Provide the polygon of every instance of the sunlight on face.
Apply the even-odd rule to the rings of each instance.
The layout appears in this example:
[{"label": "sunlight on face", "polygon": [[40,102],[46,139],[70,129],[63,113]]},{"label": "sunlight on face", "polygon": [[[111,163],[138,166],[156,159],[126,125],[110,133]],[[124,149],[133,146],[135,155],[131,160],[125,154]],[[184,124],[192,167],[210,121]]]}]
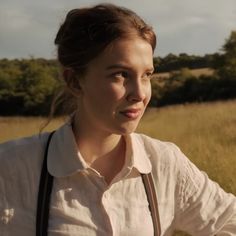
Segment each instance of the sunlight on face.
[{"label": "sunlight on face", "polygon": [[87,72],[81,83],[82,94],[79,103],[80,122],[89,129],[95,130],[98,132],[103,132],[119,134],[125,134],[133,132],[137,126],[151,97],[151,85],[150,81],[153,70],[153,53],[151,45],[145,41],[139,38],[135,38],[131,39],[120,39],[115,41],[102,53],[89,64]]}]

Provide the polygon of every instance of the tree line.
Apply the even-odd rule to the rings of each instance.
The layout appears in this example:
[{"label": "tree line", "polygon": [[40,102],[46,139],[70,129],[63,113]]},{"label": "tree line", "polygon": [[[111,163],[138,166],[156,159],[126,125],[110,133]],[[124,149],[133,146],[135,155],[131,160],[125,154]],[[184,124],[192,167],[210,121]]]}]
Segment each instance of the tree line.
[{"label": "tree line", "polygon": [[[152,87],[153,91],[150,106],[162,106],[172,104],[209,101],[231,99],[236,98],[236,31],[232,31],[230,35],[226,40],[224,45],[222,46],[221,53],[215,53],[210,55],[206,55],[202,57],[198,56],[190,56],[186,54],[181,54],[177,56],[172,54],[167,55],[165,58],[158,58],[154,59],[155,65],[156,65],[155,70],[162,72],[166,72],[170,71],[170,76],[167,78],[156,77],[153,81]],[[195,69],[198,68],[212,68],[215,72],[210,75],[204,75],[197,76],[192,73],[190,69]]]},{"label": "tree line", "polygon": [[[226,40],[222,48],[221,52],[202,56],[189,55],[184,53],[178,55],[170,54],[164,57],[158,57],[154,58],[154,62],[155,72],[169,72],[169,78],[162,78],[155,75],[152,81],[152,96],[150,106],[161,106],[180,103],[209,101],[236,98],[236,31],[232,31],[230,35]],[[12,59],[14,60],[4,59],[0,59],[0,115],[47,115],[50,109],[50,105],[54,95],[62,85],[60,78],[60,68],[56,60],[52,60],[29,58],[31,59]],[[211,75],[202,75],[197,77],[191,73],[191,69],[197,68],[213,68],[215,72]]]},{"label": "tree line", "polygon": [[158,57],[154,58],[154,61],[156,72],[167,72],[181,69],[182,68],[196,69],[199,68],[207,68],[211,67],[212,68],[216,67],[216,62],[217,64],[220,59],[221,61],[221,56],[219,53],[211,54],[207,54],[203,56],[189,55],[185,53],[181,53],[177,55],[171,53],[166,56],[162,58],[163,57]]}]

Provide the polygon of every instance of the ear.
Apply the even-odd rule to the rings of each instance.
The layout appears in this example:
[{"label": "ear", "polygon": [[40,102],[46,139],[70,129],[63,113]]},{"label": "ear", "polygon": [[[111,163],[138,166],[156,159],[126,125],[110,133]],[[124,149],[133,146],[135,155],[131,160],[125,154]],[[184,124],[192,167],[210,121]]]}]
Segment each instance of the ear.
[{"label": "ear", "polygon": [[82,90],[80,84],[79,78],[78,77],[74,71],[73,69],[67,68],[65,69],[64,69],[63,73],[63,77],[69,90],[72,94],[73,96],[78,97],[82,94]]}]

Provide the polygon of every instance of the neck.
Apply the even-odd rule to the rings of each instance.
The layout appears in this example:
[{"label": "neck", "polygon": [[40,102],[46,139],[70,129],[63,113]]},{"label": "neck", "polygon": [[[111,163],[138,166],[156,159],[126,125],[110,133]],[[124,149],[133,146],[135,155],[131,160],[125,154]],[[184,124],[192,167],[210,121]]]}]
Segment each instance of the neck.
[{"label": "neck", "polygon": [[117,155],[124,154],[124,141],[121,135],[114,134],[110,134],[106,132],[100,132],[96,131],[93,127],[89,126],[84,126],[81,124],[79,119],[75,115],[73,122],[73,130],[79,150],[81,154],[87,163],[90,165],[96,161],[103,159],[111,159],[112,157],[116,157]]}]

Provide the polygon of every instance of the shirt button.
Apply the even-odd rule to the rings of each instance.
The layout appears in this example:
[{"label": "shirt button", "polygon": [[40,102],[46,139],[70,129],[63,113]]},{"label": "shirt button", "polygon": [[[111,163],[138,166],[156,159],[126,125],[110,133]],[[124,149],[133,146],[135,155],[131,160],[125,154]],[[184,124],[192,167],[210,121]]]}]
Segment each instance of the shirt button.
[{"label": "shirt button", "polygon": [[2,223],[4,224],[8,224],[8,223],[12,218],[14,215],[14,209],[5,209],[1,218]]},{"label": "shirt button", "polygon": [[109,193],[108,192],[104,192],[103,197],[104,199],[108,200],[109,198]]}]

